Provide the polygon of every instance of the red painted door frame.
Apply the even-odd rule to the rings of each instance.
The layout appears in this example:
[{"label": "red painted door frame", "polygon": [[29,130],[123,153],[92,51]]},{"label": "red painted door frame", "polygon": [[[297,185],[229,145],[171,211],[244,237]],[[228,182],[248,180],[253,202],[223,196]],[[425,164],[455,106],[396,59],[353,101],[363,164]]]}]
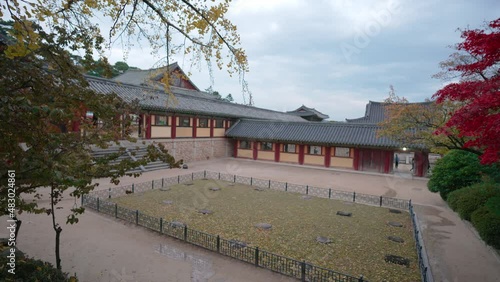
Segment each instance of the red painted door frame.
[{"label": "red painted door frame", "polygon": [[332,147],[325,147],[325,154],[324,163],[325,167],[330,167],[331,163],[331,153]]},{"label": "red painted door frame", "polygon": [[234,148],[233,146],[234,156],[235,158],[238,157],[238,147],[239,141],[236,139],[235,138],[233,144]]},{"label": "red painted door frame", "polygon": [[304,164],[304,146],[306,145],[299,145],[299,156],[298,161],[299,159],[299,164],[302,165]]},{"label": "red painted door frame", "polygon": [[214,136],[214,121],[216,121],[212,118],[209,119],[210,125],[210,138],[213,138]]},{"label": "red painted door frame", "polygon": [[258,156],[258,142],[254,141],[253,143],[252,141],[253,147],[253,159],[256,160]]},{"label": "red painted door frame", "polygon": [[274,144],[275,148],[274,147],[275,151],[275,162],[279,162],[280,160],[280,153],[281,143],[276,143]]},{"label": "red painted door frame", "polygon": [[171,128],[171,138],[174,139],[176,138],[176,129],[177,117],[174,115],[172,115],[171,120],[172,121]]},{"label": "red painted door frame", "polygon": [[149,115],[146,115],[146,139],[151,139],[151,115],[147,114]]},{"label": "red painted door frame", "polygon": [[193,138],[196,138],[197,136],[197,122],[198,118],[197,117],[193,117],[192,135]]},{"label": "red painted door frame", "polygon": [[360,150],[358,148],[354,148],[353,157],[353,169],[356,170],[360,170],[359,166],[360,162]]}]

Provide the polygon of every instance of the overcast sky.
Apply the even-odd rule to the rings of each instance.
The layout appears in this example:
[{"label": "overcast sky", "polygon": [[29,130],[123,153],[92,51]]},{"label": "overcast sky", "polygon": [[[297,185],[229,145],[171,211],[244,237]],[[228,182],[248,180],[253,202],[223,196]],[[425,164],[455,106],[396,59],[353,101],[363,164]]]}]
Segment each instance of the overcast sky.
[{"label": "overcast sky", "polygon": [[[430,97],[442,86],[442,82],[430,76],[440,71],[438,64],[454,51],[448,47],[461,41],[457,28],[480,28],[485,21],[494,20],[500,16],[500,1],[430,0],[411,1],[407,0],[372,1],[364,0],[240,0],[232,3],[228,16],[237,26],[241,36],[242,46],[246,51],[249,59],[250,72],[246,76],[256,106],[281,111],[294,110],[303,104],[329,115],[331,120],[341,120],[363,116],[366,104],[369,100],[380,101],[387,97],[390,84],[394,86],[398,95],[406,97],[412,102],[418,102]],[[223,95],[231,92],[237,103],[243,101],[238,77],[231,77],[224,71],[215,71],[213,88]],[[145,69],[152,68],[156,60],[153,56],[148,56],[146,50],[135,48],[130,51],[127,64]],[[202,90],[210,87],[210,77],[206,68],[201,72],[191,70],[186,62],[185,71],[192,71],[191,79]],[[109,54],[111,63],[123,59],[121,52],[114,50]]]}]

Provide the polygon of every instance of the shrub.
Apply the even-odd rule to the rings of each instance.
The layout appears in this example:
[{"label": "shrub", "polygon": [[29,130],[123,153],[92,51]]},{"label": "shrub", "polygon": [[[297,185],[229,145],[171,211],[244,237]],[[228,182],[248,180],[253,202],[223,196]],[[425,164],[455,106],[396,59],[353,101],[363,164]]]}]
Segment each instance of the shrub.
[{"label": "shrub", "polygon": [[68,279],[68,274],[64,273],[56,268],[51,264],[43,261],[25,257],[17,257],[16,262],[15,275],[8,273],[7,260],[6,256],[2,256],[0,259],[0,263],[3,267],[0,267],[0,281],[26,281],[49,282],[71,282],[78,281],[73,277]]},{"label": "shrub", "polygon": [[457,212],[462,219],[471,220],[471,214],[480,207],[484,206],[489,199],[495,196],[500,196],[500,184],[489,181],[475,184],[452,192],[448,194],[447,201],[451,208]]},{"label": "shrub", "polygon": [[478,209],[472,213],[471,219],[474,226],[480,235],[483,240],[488,244],[500,250],[500,196],[499,196],[488,199],[486,205]]},{"label": "shrub", "polygon": [[484,179],[491,179],[496,180],[500,179],[500,172],[498,172],[498,166],[484,166],[480,164],[478,156],[473,153],[461,150],[452,150],[441,159],[437,161],[432,174],[428,183],[429,190],[433,192],[439,192],[442,198],[446,200],[449,193],[453,191],[479,182]]}]

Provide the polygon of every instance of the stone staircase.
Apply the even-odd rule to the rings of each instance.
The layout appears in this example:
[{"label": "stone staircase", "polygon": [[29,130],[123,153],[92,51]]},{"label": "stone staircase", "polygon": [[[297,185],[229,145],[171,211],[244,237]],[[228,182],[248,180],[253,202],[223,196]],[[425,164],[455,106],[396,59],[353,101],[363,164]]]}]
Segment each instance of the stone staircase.
[{"label": "stone staircase", "polygon": [[[115,165],[125,159],[129,159],[134,161],[142,159],[147,153],[147,145],[139,144],[128,145],[130,146],[125,145],[126,150],[115,160],[110,163]],[[150,162],[143,166],[139,166],[127,172],[131,173],[136,173],[164,169],[169,168],[169,164],[163,162],[158,160],[159,161]],[[106,156],[111,154],[120,153],[119,147],[115,146],[104,149],[97,148],[93,149],[92,155],[97,158]]]}]

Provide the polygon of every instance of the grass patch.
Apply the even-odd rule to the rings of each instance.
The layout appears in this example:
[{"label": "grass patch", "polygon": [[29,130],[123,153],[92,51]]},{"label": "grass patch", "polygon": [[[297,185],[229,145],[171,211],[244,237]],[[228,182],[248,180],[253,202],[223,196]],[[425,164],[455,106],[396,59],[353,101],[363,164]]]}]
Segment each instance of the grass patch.
[{"label": "grass patch", "polygon": [[[356,276],[362,275],[371,281],[420,281],[417,256],[412,231],[411,221],[409,213],[404,211],[400,214],[390,213],[388,209],[313,197],[305,200],[301,194],[281,192],[267,189],[258,191],[248,185],[238,184],[231,186],[228,182],[211,180],[199,180],[188,186],[182,184],[171,186],[169,191],[154,190],[113,199],[119,205],[156,217],[162,217],[168,221],[179,221],[185,223],[190,228],[220,236],[226,239],[234,239],[280,255],[286,256]],[[386,255],[395,255],[410,259],[410,267],[387,263],[384,259]],[[271,231],[263,231],[253,227],[259,223],[269,223],[273,225]],[[316,242],[317,236],[328,237],[332,242],[326,245]],[[387,240],[387,236],[396,236],[404,239],[404,243],[398,243]],[[403,227],[390,227],[387,222],[402,222]],[[352,216],[348,217],[336,215],[338,211],[351,212]],[[199,213],[200,209],[212,210],[212,214],[206,215]],[[211,187],[219,187],[220,191],[210,191]],[[167,200],[173,203],[168,205],[162,202]]]}]

